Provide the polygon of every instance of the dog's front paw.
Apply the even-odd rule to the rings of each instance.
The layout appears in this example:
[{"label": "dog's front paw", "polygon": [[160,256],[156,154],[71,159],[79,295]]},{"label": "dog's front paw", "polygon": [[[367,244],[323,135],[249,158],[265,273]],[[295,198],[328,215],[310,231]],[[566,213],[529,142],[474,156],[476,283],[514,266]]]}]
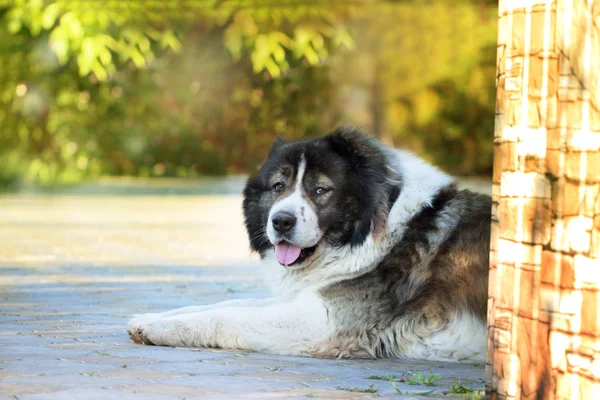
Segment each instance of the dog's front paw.
[{"label": "dog's front paw", "polygon": [[160,315],[156,313],[148,313],[146,314],[139,314],[134,316],[129,322],[127,328],[128,333],[130,338],[134,343],[152,345],[157,344],[150,340],[149,335],[151,330],[151,326],[160,319]]},{"label": "dog's front paw", "polygon": [[151,345],[155,344],[153,343],[146,338],[146,335],[144,335],[144,331],[143,326],[139,326],[135,327],[128,326],[128,331],[129,337],[134,343],[139,344],[144,344]]},{"label": "dog's front paw", "polygon": [[146,317],[154,314],[140,314],[142,315],[137,315],[132,318],[129,322],[127,328],[128,333],[131,340],[135,343],[140,344],[144,344],[143,337],[143,326],[152,319]]},{"label": "dog's front paw", "polygon": [[183,322],[173,318],[163,317],[157,317],[146,314],[134,318],[130,321],[127,328],[130,339],[135,343],[150,345],[167,346],[188,346],[189,337],[189,331]]}]

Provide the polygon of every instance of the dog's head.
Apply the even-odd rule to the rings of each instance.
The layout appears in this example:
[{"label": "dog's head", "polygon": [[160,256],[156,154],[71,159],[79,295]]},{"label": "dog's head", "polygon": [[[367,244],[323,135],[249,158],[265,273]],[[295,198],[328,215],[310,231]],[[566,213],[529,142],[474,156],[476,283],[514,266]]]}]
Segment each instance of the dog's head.
[{"label": "dog's head", "polygon": [[376,239],[385,232],[388,212],[399,194],[400,187],[399,176],[393,169],[389,168],[383,145],[355,129],[341,128],[322,138],[293,142],[279,139],[275,141],[267,159],[256,176],[249,179],[245,187],[243,208],[251,246],[264,257],[270,251],[274,251],[276,258],[281,264],[291,268],[301,268],[311,265],[330,248],[345,246],[361,246],[371,233]]}]

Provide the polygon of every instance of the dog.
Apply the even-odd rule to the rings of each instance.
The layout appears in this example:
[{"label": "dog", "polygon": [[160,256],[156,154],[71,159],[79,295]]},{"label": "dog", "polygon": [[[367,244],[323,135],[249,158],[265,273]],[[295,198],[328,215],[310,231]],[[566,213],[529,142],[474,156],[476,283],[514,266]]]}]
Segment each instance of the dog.
[{"label": "dog", "polygon": [[276,354],[333,358],[399,358],[480,363],[485,360],[486,340],[486,320],[491,212],[490,196],[458,189],[454,179],[411,153],[390,148],[354,128],[340,128],[323,137],[299,141],[276,140],[257,175],[248,179],[243,194],[243,212],[251,246],[261,256],[261,266],[273,295],[270,299],[232,300],[209,306],[189,307],[158,314],[145,314],[133,318],[128,325],[129,337],[136,343],[168,346],[237,349]]}]

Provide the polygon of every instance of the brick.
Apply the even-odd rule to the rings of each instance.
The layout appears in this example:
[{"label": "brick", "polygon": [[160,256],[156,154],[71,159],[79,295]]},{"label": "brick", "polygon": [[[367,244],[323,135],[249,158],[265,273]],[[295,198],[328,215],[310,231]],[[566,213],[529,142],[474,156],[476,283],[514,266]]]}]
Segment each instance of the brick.
[{"label": "brick", "polygon": [[514,288],[515,284],[514,280],[515,274],[515,267],[511,265],[501,264],[497,264],[496,277],[500,286],[499,291],[495,293],[497,303],[496,303],[498,307],[508,308],[512,308],[514,304]]},{"label": "brick", "polygon": [[569,242],[570,251],[581,252],[586,252],[590,250],[591,232],[593,224],[593,220],[591,218],[581,217],[572,217],[570,218],[565,218],[566,225],[565,238]]},{"label": "brick", "polygon": [[589,256],[599,260],[600,256],[600,215],[597,215],[594,219],[594,229],[592,230]]},{"label": "brick", "polygon": [[[579,352],[584,355],[588,356],[592,356],[600,350],[600,342],[597,338],[598,332],[594,333],[596,334],[590,335],[581,335],[580,338]],[[585,302],[584,305],[585,307]]]},{"label": "brick", "polygon": [[534,308],[538,308],[537,302],[539,301],[539,285],[536,283],[539,279],[536,272],[520,269],[519,287],[519,300],[518,311],[519,315],[529,319],[533,318],[534,312]]},{"label": "brick", "polygon": [[509,43],[510,37],[509,32],[510,34],[509,25],[508,16],[500,14],[498,21],[498,35],[497,42],[498,48],[503,48]]},{"label": "brick", "polygon": [[529,197],[550,198],[550,185],[546,177],[542,174],[532,172],[528,173],[514,172],[503,172],[501,179],[501,195],[508,197]]},{"label": "brick", "polygon": [[[586,152],[586,182],[589,184],[596,183],[600,183],[600,149],[597,151]],[[597,135],[600,140],[600,132]]]},{"label": "brick", "polygon": [[519,157],[528,156],[545,157],[546,151],[546,130],[530,126],[526,129],[519,127],[514,127],[515,137],[518,141],[516,145],[517,153]]},{"label": "brick", "polygon": [[[572,381],[570,376],[564,373],[555,374],[554,377],[556,388],[554,395],[556,399],[571,399],[575,397],[572,393],[571,383]],[[565,367],[562,371],[566,371],[566,364]]]},{"label": "brick", "polygon": [[570,115],[569,112],[570,107],[576,107],[576,103],[580,101],[579,99],[580,87],[568,87],[573,82],[578,84],[576,79],[569,75],[570,76],[561,76],[557,93],[559,100],[560,114],[559,123],[559,127],[570,129],[578,129],[581,127],[575,125],[568,119]]},{"label": "brick", "polygon": [[559,308],[559,313],[563,315],[569,315],[573,316],[579,315],[581,308],[583,298],[581,290],[577,289],[561,289],[560,294],[561,292]]},{"label": "brick", "polygon": [[528,95],[531,100],[538,100],[542,98],[544,93],[542,93],[543,88],[544,76],[543,72],[544,64],[544,59],[539,55],[535,55],[529,58],[529,68]]},{"label": "brick", "polygon": [[[579,324],[576,320],[576,316],[573,314],[560,313],[557,306],[556,310],[552,310],[551,315],[552,329],[557,331],[569,333],[567,334],[572,335],[574,331],[574,327],[578,329]],[[559,306],[562,299],[561,296],[558,302]]]},{"label": "brick", "polygon": [[600,288],[600,260],[583,255],[579,254],[574,256],[574,279],[583,286]]},{"label": "brick", "polygon": [[596,203],[600,197],[600,184],[589,184],[585,186],[585,191],[583,203],[582,208],[582,212],[584,216],[588,217],[593,218],[596,212],[594,211]]},{"label": "brick", "polygon": [[580,395],[584,396],[588,394],[596,394],[600,388],[600,386],[597,381],[598,376],[593,376],[592,370],[596,371],[597,367],[590,368],[592,361],[590,358],[584,358],[585,361],[579,371],[575,371],[573,378],[574,378],[573,382],[577,382],[577,390]]},{"label": "brick", "polygon": [[504,161],[504,157],[503,151],[504,149],[503,144],[496,143],[493,148],[494,153],[493,158],[493,170],[492,183],[500,183],[501,176],[502,170],[502,165]]},{"label": "brick", "polygon": [[538,311],[538,315],[537,319],[539,323],[548,324],[552,321],[550,317],[551,313],[549,309],[547,301],[548,301],[548,284],[540,284],[540,300],[539,305],[540,307]]},{"label": "brick", "polygon": [[565,176],[568,178],[577,182],[585,180],[585,168],[582,176],[580,172],[582,153],[573,151],[567,151],[564,156],[565,164]]},{"label": "brick", "polygon": [[[560,50],[554,47],[546,53],[548,57],[547,61],[548,65],[548,96],[556,96],[558,93],[558,88],[560,84],[560,76],[559,72],[560,68],[560,61],[562,57]],[[555,18],[554,12],[552,18]],[[554,41],[554,38],[551,38],[551,41]]]},{"label": "brick", "polygon": [[[521,101],[521,95],[523,83],[520,74],[517,73],[520,69],[521,62],[516,63],[514,59],[510,59],[510,63],[507,63],[507,67],[506,76],[504,82],[504,86],[503,109],[507,110],[511,108],[518,112],[520,111]],[[519,67],[508,69],[509,67],[516,65]],[[509,125],[514,126],[515,124],[510,120]]]},{"label": "brick", "polygon": [[533,155],[529,155],[522,157],[520,157],[521,161],[520,163],[522,167],[523,172],[536,172],[543,173],[545,172],[544,168],[545,164],[544,156],[540,157]]},{"label": "brick", "polygon": [[581,209],[583,205],[583,199],[580,198],[580,186],[577,184],[569,181],[565,181],[562,186],[563,189],[561,199],[562,199],[563,207],[562,211],[564,216],[574,216],[579,215]]},{"label": "brick", "polygon": [[547,149],[554,149],[558,151],[561,147],[563,141],[563,129],[556,127],[552,127],[547,130],[547,141],[546,143]]},{"label": "brick", "polygon": [[[571,101],[566,102],[566,111],[567,115],[566,117],[570,128],[575,129],[582,129],[582,121],[583,101],[578,99]],[[577,92],[571,90],[567,93],[572,93],[577,94]]]},{"label": "brick", "polygon": [[588,152],[568,151],[565,155],[565,174],[568,178],[578,182],[585,182],[589,184],[592,184],[600,182],[600,152],[586,151]]},{"label": "brick", "polygon": [[566,222],[562,219],[554,219],[552,225],[551,230],[551,234],[550,249],[556,251],[569,252],[570,250],[568,237],[563,233],[566,228]]},{"label": "brick", "polygon": [[[595,17],[591,17],[594,19],[594,23],[591,28],[589,33],[591,36],[591,43],[590,60],[596,60],[600,59],[600,17],[596,15]],[[598,74],[591,74],[589,87],[591,92],[595,97],[595,103],[600,105],[600,95],[597,93],[600,88],[600,83]],[[594,3],[592,7],[598,8],[598,3]]]},{"label": "brick", "polygon": [[[507,124],[510,126],[522,126],[521,100],[516,99],[514,100],[508,101],[504,110],[506,117]],[[507,83],[510,81],[507,77]],[[506,131],[506,126],[505,128],[503,131]],[[517,95],[520,96],[520,93]],[[508,91],[508,87],[506,90]]]},{"label": "brick", "polygon": [[[501,163],[500,165],[501,171],[518,171],[518,157],[517,144],[513,142],[503,142],[499,147],[499,151],[501,151],[502,155],[500,158]],[[500,182],[500,180],[497,181]]]},{"label": "brick", "polygon": [[561,263],[561,253],[555,252],[548,250],[543,250],[542,255],[541,278],[541,282],[546,283],[553,285],[555,281],[560,279]]},{"label": "brick", "polygon": [[512,307],[508,308],[497,305],[495,309],[494,322],[495,320],[495,340],[497,343],[496,347],[502,347],[504,350],[509,351],[511,341],[510,336],[510,332],[512,327],[513,319]]},{"label": "brick", "polygon": [[559,177],[561,166],[561,152],[556,149],[552,149],[548,148],[546,151],[545,164],[546,169],[548,173],[549,173],[555,178]]},{"label": "brick", "polygon": [[[556,93],[552,93],[547,96],[546,101],[546,120],[545,127],[549,129],[554,129],[558,127],[558,114],[559,108],[558,97]],[[555,87],[556,79],[548,79],[549,87]],[[550,147],[550,142],[546,146]],[[553,146],[551,148],[558,148]]]},{"label": "brick", "polygon": [[493,250],[497,250],[497,245],[499,238],[500,233],[499,224],[494,222],[491,227],[491,249]]},{"label": "brick", "polygon": [[598,311],[600,295],[597,288],[594,290],[583,289],[582,292],[583,300],[581,310],[581,319],[580,332],[584,334],[596,335],[600,335],[600,326],[597,319],[598,317]]},{"label": "brick", "polygon": [[[496,277],[497,275],[497,268],[496,264],[492,264],[489,271],[488,297],[488,303],[493,304],[497,296],[496,292],[497,282],[498,282]],[[488,318],[490,318],[491,313],[492,309],[488,307]],[[493,320],[490,320],[490,324],[493,325]]]},{"label": "brick", "polygon": [[[544,43],[544,39],[545,21],[546,14],[543,9],[541,10],[532,12],[530,15],[531,21],[531,31],[530,44],[530,54],[534,54],[542,52],[547,49],[553,48],[553,43]],[[540,74],[541,76],[541,69]]]},{"label": "brick", "polygon": [[502,370],[500,361],[499,360],[500,357],[510,353],[511,349],[511,335],[510,331],[502,330],[496,328],[494,331],[493,343],[494,345],[494,359],[493,361],[495,370],[498,371],[498,367],[500,367],[500,371]]},{"label": "brick", "polygon": [[520,243],[516,243],[513,241],[507,240],[500,238],[498,242],[498,261],[507,264],[518,264],[526,260],[531,264],[541,264],[542,249],[542,245],[532,245]]},{"label": "brick", "polygon": [[[558,49],[564,48],[564,23],[557,23],[555,26],[556,31],[555,34],[556,38],[555,40],[556,44],[555,44]],[[564,15],[565,1],[563,0],[558,0],[556,4],[556,16],[558,21],[562,21],[564,19]]]},{"label": "brick", "polygon": [[492,199],[496,199],[500,198],[501,192],[501,185],[497,183],[493,183],[492,186]]},{"label": "brick", "polygon": [[497,380],[497,385],[494,385],[496,392],[500,397],[498,398],[505,398],[508,390],[509,383],[507,378],[509,372],[508,368],[504,367],[510,365],[510,355],[506,353],[495,353],[493,363],[493,369],[495,376]]},{"label": "brick", "polygon": [[[549,329],[550,327],[548,322],[538,322],[535,327],[537,334],[536,347],[531,352],[534,365],[533,366],[537,378],[534,382],[539,382],[542,377],[548,374],[550,367],[550,354],[548,343],[549,345]],[[549,388],[546,388],[552,393],[551,382],[548,382]]]},{"label": "brick", "polygon": [[545,243],[549,240],[550,232],[550,205],[549,201],[545,199],[529,198],[500,198],[500,212],[502,216],[499,222],[500,228],[500,235],[502,238],[529,243],[533,243],[540,244]]},{"label": "brick", "polygon": [[[523,75],[523,59],[522,55],[511,53],[510,58],[506,58],[506,74],[507,78],[517,78],[517,82],[521,83],[521,79]],[[516,90],[520,92],[520,88]]]},{"label": "brick", "polygon": [[[529,98],[527,106],[527,127],[533,129],[539,129],[542,125],[543,121],[545,121],[545,117],[546,113],[541,107],[542,105],[540,101]],[[542,145],[545,150],[545,143]]]},{"label": "brick", "polygon": [[574,265],[573,257],[569,255],[562,255],[560,258],[560,284],[561,288],[571,289],[575,287],[574,284],[575,280]]},{"label": "brick", "polygon": [[518,330],[518,354],[524,377],[520,382],[520,388],[522,395],[516,398],[524,399],[535,398],[530,396],[535,394],[538,389],[539,378],[544,374],[547,369],[548,362],[544,360],[539,359],[546,354],[544,343],[548,341],[547,337],[539,339],[539,334],[536,338],[536,333],[540,333],[538,330],[540,324],[536,321],[525,319],[520,319]]},{"label": "brick", "polygon": [[[496,106],[494,120],[494,140],[499,140],[502,138],[505,121],[505,116],[504,109],[502,106],[505,101],[503,94],[504,89],[504,77],[499,77],[497,84],[499,87],[496,99]],[[502,85],[502,87],[499,86]],[[502,93],[499,92],[502,91]]]},{"label": "brick", "polygon": [[600,90],[595,90],[596,94],[594,96],[591,100],[591,103],[589,108],[589,112],[590,130],[594,132],[600,133],[600,94]]},{"label": "brick", "polygon": [[501,137],[494,137],[494,144],[498,144],[498,145],[502,144],[506,142],[511,142],[515,143],[518,141],[518,137],[517,133],[519,129],[522,129],[522,127],[515,126],[513,125],[507,124],[503,126],[502,133]]},{"label": "brick", "polygon": [[551,356],[551,367],[564,371],[567,369],[566,364],[566,357],[564,357],[565,354],[570,345],[570,336],[564,333],[551,330],[550,333],[550,348],[552,349]]},{"label": "brick", "polygon": [[525,39],[524,35],[525,31],[526,18],[525,9],[515,10],[512,15],[512,28],[510,36],[511,36],[511,54],[515,56],[520,56],[524,55]]},{"label": "brick", "polygon": [[[559,70],[560,84],[559,84],[561,88],[567,88],[569,80],[572,78],[572,73],[569,58],[564,55],[564,46],[560,46],[559,48],[562,54],[559,58]],[[558,23],[557,31],[560,31],[561,26]],[[558,36],[557,39],[561,39]]]}]

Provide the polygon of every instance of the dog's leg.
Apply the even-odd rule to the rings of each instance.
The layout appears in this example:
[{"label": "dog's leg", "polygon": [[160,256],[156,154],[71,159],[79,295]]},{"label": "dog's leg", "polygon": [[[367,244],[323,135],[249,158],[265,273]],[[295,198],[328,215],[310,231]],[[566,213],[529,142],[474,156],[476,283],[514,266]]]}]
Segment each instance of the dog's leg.
[{"label": "dog's leg", "polygon": [[161,318],[129,328],[130,337],[134,342],[148,344],[183,347],[208,347],[231,348],[291,355],[305,354],[313,343],[323,340],[329,333],[327,312],[320,298],[314,294],[300,297],[292,302],[261,307],[228,307],[188,314],[183,314]]},{"label": "dog's leg", "polygon": [[250,298],[252,299],[236,299],[228,300],[217,303],[201,306],[189,306],[157,314],[162,317],[169,317],[183,314],[200,312],[215,309],[229,307],[258,307],[270,305],[274,302],[274,298],[256,299]]},{"label": "dog's leg", "polygon": [[274,302],[274,298],[257,299],[252,298],[250,299],[233,299],[207,305],[199,306],[189,306],[176,309],[160,313],[137,314],[136,317],[141,316],[151,316],[155,318],[169,317],[184,314],[200,312],[215,309],[227,307],[253,307],[266,306],[271,304]]},{"label": "dog's leg", "polygon": [[154,313],[138,314],[133,316],[128,325],[128,330],[133,330],[135,331],[138,326],[146,324],[159,319],[162,319],[179,315],[195,313],[229,307],[258,307],[270,305],[274,302],[274,298],[267,298],[263,299],[236,299],[228,300],[217,303],[201,306],[190,306],[176,309],[160,313]]}]

